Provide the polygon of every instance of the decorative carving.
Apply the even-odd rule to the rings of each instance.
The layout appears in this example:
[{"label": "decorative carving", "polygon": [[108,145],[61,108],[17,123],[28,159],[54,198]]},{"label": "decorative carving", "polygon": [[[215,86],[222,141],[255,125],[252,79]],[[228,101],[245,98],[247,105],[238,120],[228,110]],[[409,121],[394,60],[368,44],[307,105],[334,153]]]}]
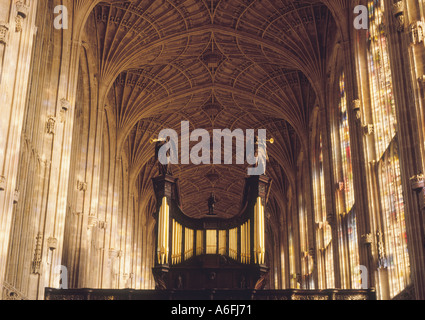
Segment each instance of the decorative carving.
[{"label": "decorative carving", "polygon": [[7,42],[7,38],[9,29],[7,25],[5,24],[0,24],[0,44],[6,44]]},{"label": "decorative carving", "polygon": [[35,274],[41,274],[41,266],[42,248],[43,236],[41,232],[39,232],[36,237],[36,242],[35,247],[34,258],[32,264],[32,273]]},{"label": "decorative carving", "polygon": [[4,281],[2,284],[3,286],[3,300],[28,300],[28,299],[24,294],[14,287],[8,283]]},{"label": "decorative carving", "polygon": [[405,20],[404,13],[404,3],[403,1],[399,1],[395,3],[394,3],[392,7],[394,18],[395,16],[396,22],[396,26],[398,31],[400,32],[404,31]]},{"label": "decorative carving", "polygon": [[84,192],[88,191],[87,190],[87,183],[85,182],[77,181],[77,190]]},{"label": "decorative carving", "polygon": [[410,180],[411,186],[414,191],[419,191],[424,188],[425,184],[424,176],[421,172],[420,174],[414,176],[410,178]]},{"label": "decorative carving", "polygon": [[106,221],[98,221],[97,225],[99,229],[107,229],[108,225],[108,222]]},{"label": "decorative carving", "polygon": [[56,126],[56,118],[53,116],[49,116],[47,121],[46,128],[46,132],[49,134],[55,134]]},{"label": "decorative carving", "polygon": [[0,191],[4,191],[6,187],[6,177],[4,176],[0,176]]},{"label": "decorative carving", "polygon": [[410,25],[409,30],[410,41],[412,45],[420,44],[420,43],[424,42],[424,22],[422,21],[416,21]]},{"label": "decorative carving", "polygon": [[22,31],[23,27],[23,23],[24,19],[22,16],[18,15],[15,18],[15,29],[17,33],[18,31],[18,33]]},{"label": "decorative carving", "polygon": [[152,273],[154,278],[155,284],[155,290],[159,290],[164,291],[162,290],[167,290],[167,286],[164,278],[167,271],[166,269],[157,268],[153,268]]},{"label": "decorative carving", "polygon": [[255,290],[264,290],[267,284],[268,272],[263,274],[262,274],[260,278],[256,283],[254,289]]},{"label": "decorative carving", "polygon": [[361,101],[358,99],[357,99],[352,102],[352,110],[354,113],[357,120],[361,120]]},{"label": "decorative carving", "polygon": [[378,256],[378,267],[382,268],[386,268],[387,267],[386,260],[385,249],[383,240],[383,236],[382,232],[379,231],[378,230],[376,234],[377,238],[377,242]]},{"label": "decorative carving", "polygon": [[57,239],[53,237],[49,237],[47,241],[47,245],[50,250],[54,250],[57,249],[58,245],[58,241]]},{"label": "decorative carving", "polygon": [[368,124],[363,127],[364,133],[365,135],[369,136],[373,134],[374,132],[374,125],[372,124]]},{"label": "decorative carving", "polygon": [[29,8],[29,6],[25,5],[25,3],[21,1],[17,1],[16,3],[17,15],[23,18],[24,19],[28,16]]},{"label": "decorative carving", "polygon": [[373,236],[372,233],[367,233],[369,234],[365,234],[361,236],[362,242],[364,245],[368,245],[372,244],[373,240]]}]

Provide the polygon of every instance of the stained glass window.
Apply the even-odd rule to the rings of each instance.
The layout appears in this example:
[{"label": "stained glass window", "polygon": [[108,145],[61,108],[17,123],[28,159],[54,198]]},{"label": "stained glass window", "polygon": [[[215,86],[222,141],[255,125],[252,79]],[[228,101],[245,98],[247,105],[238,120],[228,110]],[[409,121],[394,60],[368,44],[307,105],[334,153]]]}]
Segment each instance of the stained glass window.
[{"label": "stained glass window", "polygon": [[385,263],[389,273],[389,282],[390,296],[393,297],[403,290],[410,281],[410,272],[409,257],[407,247],[407,239],[404,212],[404,205],[401,184],[400,164],[396,147],[398,143],[392,143],[379,165],[378,171],[380,187],[381,201],[382,210],[384,214],[383,219],[384,235],[386,258]]},{"label": "stained glass window", "polygon": [[344,193],[345,211],[348,212],[351,210],[354,204],[354,189],[352,165],[351,155],[350,134],[350,129],[348,117],[347,103],[347,99],[345,89],[345,77],[344,73],[340,76],[339,87],[340,92],[339,111],[340,115],[339,122],[339,129],[341,149],[341,159],[343,174],[343,179],[341,187],[343,189]]},{"label": "stained glass window", "polygon": [[337,120],[338,132],[334,138],[336,146],[334,160],[336,170],[336,178],[338,182],[338,189],[336,197],[337,201],[337,207],[340,214],[337,219],[340,264],[342,276],[342,284],[344,288],[359,288],[360,285],[357,280],[358,276],[359,260],[355,202],[351,151],[349,119],[347,105],[347,99],[345,83],[345,75],[342,73],[339,80],[339,95]]},{"label": "stained glass window", "polygon": [[368,1],[369,17],[370,25],[367,42],[368,48],[368,69],[371,97],[371,103],[374,131],[374,143],[377,165],[377,177],[380,200],[380,205],[378,219],[382,230],[384,246],[386,255],[381,263],[388,270],[389,296],[393,297],[403,290],[410,282],[410,269],[404,212],[404,204],[402,190],[400,166],[397,137],[396,105],[393,93],[391,67],[385,27],[385,11],[384,0]]}]

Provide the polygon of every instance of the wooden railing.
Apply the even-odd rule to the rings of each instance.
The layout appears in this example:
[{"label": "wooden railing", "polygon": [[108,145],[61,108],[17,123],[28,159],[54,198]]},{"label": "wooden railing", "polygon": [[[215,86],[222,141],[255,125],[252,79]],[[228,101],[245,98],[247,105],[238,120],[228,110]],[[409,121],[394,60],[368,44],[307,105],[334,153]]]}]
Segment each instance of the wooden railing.
[{"label": "wooden railing", "polygon": [[337,289],[323,290],[298,290],[294,289],[286,290],[188,290],[171,290],[167,291],[145,290],[134,290],[128,289],[118,290],[96,289],[74,289],[66,290],[45,288],[45,300],[376,300],[376,295],[375,290],[341,290]]}]

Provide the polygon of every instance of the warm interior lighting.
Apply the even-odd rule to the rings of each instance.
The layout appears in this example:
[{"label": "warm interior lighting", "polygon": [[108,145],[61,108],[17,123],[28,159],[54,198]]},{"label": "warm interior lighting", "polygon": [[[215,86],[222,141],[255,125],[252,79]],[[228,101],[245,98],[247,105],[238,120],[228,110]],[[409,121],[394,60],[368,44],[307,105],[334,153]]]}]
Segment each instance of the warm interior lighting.
[{"label": "warm interior lighting", "polygon": [[187,260],[193,257],[194,249],[193,251],[194,241],[194,232],[192,229],[186,228],[185,229],[185,245],[184,256],[185,260]]},{"label": "warm interior lighting", "polygon": [[207,243],[207,254],[216,254],[217,250],[217,231],[215,230],[208,230],[206,231]]},{"label": "warm interior lighting", "polygon": [[202,255],[204,252],[204,245],[203,230],[197,230],[196,233],[196,255]]},{"label": "warm interior lighting", "polygon": [[172,245],[172,264],[176,264],[181,263],[182,257],[182,225],[177,222],[177,221],[173,220],[172,223],[173,227],[172,234],[173,238]]},{"label": "warm interior lighting", "polygon": [[238,254],[237,239],[238,229],[236,228],[229,230],[229,254],[232,259],[237,260]]},{"label": "warm interior lighting", "polygon": [[265,260],[265,238],[264,215],[264,207],[262,201],[260,197],[258,197],[257,202],[254,208],[254,244],[255,264],[264,264]]},{"label": "warm interior lighting", "polygon": [[251,255],[250,254],[250,221],[249,219],[246,223],[241,226],[241,262],[245,264],[249,264],[250,262]]},{"label": "warm interior lighting", "polygon": [[167,198],[163,196],[161,207],[159,211],[158,232],[158,262],[160,264],[168,264],[169,242],[169,206],[167,202]]}]

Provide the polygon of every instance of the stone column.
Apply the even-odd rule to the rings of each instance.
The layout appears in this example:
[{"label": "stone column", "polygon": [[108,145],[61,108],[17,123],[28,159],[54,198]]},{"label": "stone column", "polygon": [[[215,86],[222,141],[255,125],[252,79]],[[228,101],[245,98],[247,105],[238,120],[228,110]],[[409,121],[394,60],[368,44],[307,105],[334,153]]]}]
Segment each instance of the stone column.
[{"label": "stone column", "polygon": [[21,136],[27,92],[34,37],[36,32],[35,23],[37,0],[31,1],[3,1],[0,5],[0,102],[2,113],[0,120],[0,287],[4,280],[8,247],[9,243],[11,223],[17,177]]},{"label": "stone column", "polygon": [[361,102],[359,94],[359,86],[355,63],[356,59],[356,31],[353,26],[354,16],[353,18],[354,5],[348,6],[346,13],[347,21],[343,27],[341,46],[343,54],[344,68],[346,83],[347,108],[349,116],[350,136],[355,200],[355,205],[357,224],[357,233],[359,253],[359,260],[360,266],[365,266],[368,271],[369,287],[375,287],[375,279],[373,270],[371,246],[366,244],[363,240],[367,235],[371,233],[371,215],[369,211],[369,195],[367,189],[367,170],[365,164],[364,129],[360,114],[361,110]]}]

